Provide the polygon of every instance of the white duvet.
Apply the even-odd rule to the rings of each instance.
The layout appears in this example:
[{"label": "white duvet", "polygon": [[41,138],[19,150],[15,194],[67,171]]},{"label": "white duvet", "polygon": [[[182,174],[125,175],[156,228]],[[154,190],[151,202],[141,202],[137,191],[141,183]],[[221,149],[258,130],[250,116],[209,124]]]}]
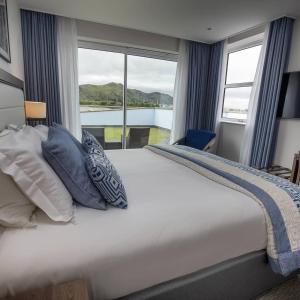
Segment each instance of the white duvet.
[{"label": "white duvet", "polygon": [[127,210],[109,208],[106,212],[81,207],[77,208],[75,222],[66,225],[54,223],[41,213],[37,217],[38,227],[26,229],[7,229],[0,238],[0,297],[26,290],[80,278],[87,280],[94,299],[110,299],[117,298],[171,279],[182,276],[240,255],[266,248],[266,226],[262,210],[253,200],[242,194],[207,179],[187,168],[147,150],[116,150],[106,152],[118,170],[126,188],[129,205]]}]

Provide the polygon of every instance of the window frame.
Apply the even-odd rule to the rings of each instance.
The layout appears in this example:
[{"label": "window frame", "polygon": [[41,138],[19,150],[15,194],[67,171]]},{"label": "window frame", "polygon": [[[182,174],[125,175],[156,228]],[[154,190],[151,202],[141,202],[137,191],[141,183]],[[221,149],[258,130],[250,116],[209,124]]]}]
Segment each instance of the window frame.
[{"label": "window frame", "polygon": [[79,40],[78,43],[78,48],[82,48],[87,49],[104,51],[111,52],[119,53],[123,54],[127,56],[129,55],[157,59],[171,61],[178,62],[178,54],[176,53],[166,52],[146,49],[135,47],[123,46],[98,42]]},{"label": "window frame", "polygon": [[[165,52],[127,46],[118,45],[112,44],[108,44],[100,42],[88,41],[79,39],[78,42],[77,49],[86,49],[102,51],[110,52],[119,53],[124,55],[124,68],[123,91],[123,109],[122,107],[123,113],[123,131],[122,135],[123,137],[121,141],[122,143],[122,149],[127,149],[126,140],[127,116],[127,84],[128,66],[127,68],[128,62],[128,55],[156,59],[170,61],[178,63],[178,53]],[[174,106],[173,109],[174,112]]]},{"label": "window frame", "polygon": [[[225,93],[226,89],[231,88],[249,87],[253,88],[254,81],[250,82],[230,83],[226,83],[228,71],[229,56],[230,54],[244,50],[258,46],[262,46],[263,42],[263,36],[264,35],[260,34],[256,36],[249,39],[242,40],[234,43],[230,45],[228,45],[224,52],[224,73],[222,77],[221,98],[222,103],[220,121],[226,123],[231,123],[243,125],[246,125],[247,119],[243,120],[235,118],[229,118],[223,117],[224,106],[225,98]],[[250,98],[249,101],[250,103]]]}]

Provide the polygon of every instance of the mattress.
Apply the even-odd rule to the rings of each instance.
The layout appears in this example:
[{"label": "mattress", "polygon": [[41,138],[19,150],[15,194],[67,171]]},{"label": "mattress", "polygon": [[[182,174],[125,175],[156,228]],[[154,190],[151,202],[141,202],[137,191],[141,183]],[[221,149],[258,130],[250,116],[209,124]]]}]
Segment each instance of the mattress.
[{"label": "mattress", "polygon": [[74,222],[67,224],[59,224],[51,222],[41,211],[36,215],[37,228],[6,229],[0,239],[0,297],[34,288],[40,287],[80,278],[86,279],[94,299],[114,299],[199,270],[241,255],[266,248],[267,239],[266,226],[262,209],[248,196],[212,181],[185,167],[145,149],[137,150],[115,150],[106,152],[120,173],[127,192],[129,206],[127,210],[110,208],[106,211],[100,211],[77,206]]}]

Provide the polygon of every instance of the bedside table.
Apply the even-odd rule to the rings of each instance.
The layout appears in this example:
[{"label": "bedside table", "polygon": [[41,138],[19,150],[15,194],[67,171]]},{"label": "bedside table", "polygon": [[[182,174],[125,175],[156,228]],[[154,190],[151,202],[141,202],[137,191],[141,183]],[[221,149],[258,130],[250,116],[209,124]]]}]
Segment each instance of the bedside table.
[{"label": "bedside table", "polygon": [[19,294],[13,297],[9,297],[2,300],[89,300],[88,291],[86,283],[84,280],[76,280],[74,281],[68,282],[56,285],[38,289],[33,290]]}]

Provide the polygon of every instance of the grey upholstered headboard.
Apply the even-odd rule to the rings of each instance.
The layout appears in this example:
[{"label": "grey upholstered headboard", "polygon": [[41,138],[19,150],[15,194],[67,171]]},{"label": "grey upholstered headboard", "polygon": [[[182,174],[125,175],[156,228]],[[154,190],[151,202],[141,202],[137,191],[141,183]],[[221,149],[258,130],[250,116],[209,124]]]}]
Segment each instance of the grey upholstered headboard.
[{"label": "grey upholstered headboard", "polygon": [[12,124],[21,125],[25,124],[24,98],[24,94],[23,89],[24,86],[23,81],[17,78],[12,75],[1,69],[0,70],[0,131],[4,129],[8,124]]}]

